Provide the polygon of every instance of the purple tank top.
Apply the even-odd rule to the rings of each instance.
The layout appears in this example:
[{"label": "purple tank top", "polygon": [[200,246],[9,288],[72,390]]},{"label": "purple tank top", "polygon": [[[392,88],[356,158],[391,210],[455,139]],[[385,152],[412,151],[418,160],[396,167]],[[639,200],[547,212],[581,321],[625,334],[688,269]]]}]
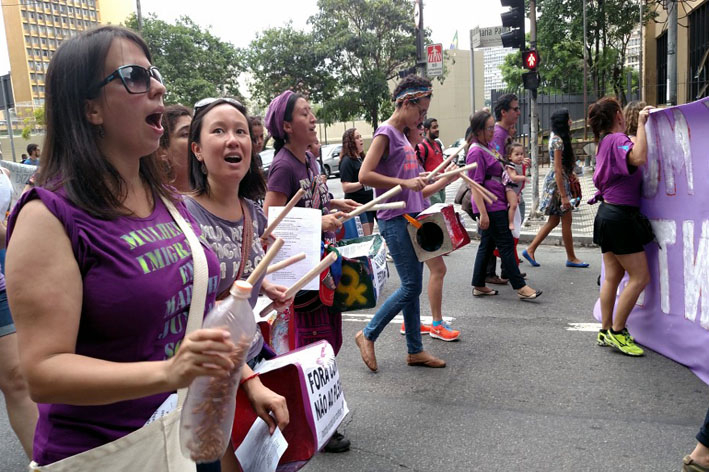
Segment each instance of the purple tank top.
[{"label": "purple tank top", "polygon": [[[387,155],[382,157],[374,171],[380,174],[401,179],[409,179],[418,177],[422,169],[413,148],[402,132],[388,124],[382,124],[375,132],[374,137],[381,135],[387,136],[389,142]],[[415,192],[404,188],[399,194],[386,200],[385,202],[406,201],[406,207],[402,209],[381,210],[377,211],[377,218],[384,220],[389,220],[407,213],[417,213],[425,209],[427,205],[421,192]],[[375,189],[375,196],[379,196],[390,189]]]},{"label": "purple tank top", "polygon": [[[160,361],[172,357],[184,337],[192,293],[193,266],[190,247],[184,235],[156,194],[154,211],[148,218],[120,217],[114,220],[98,219],[72,204],[60,191],[56,193],[35,187],[19,200],[9,219],[8,235],[10,239],[19,211],[29,201],[38,198],[62,224],[69,238],[83,281],[82,309],[76,345],[76,354],[116,362]],[[34,460],[42,466],[115,440],[143,426],[170,393],[163,393],[143,398],[96,406],[78,406],[59,404],[39,404],[39,416],[34,439]],[[203,242],[209,268],[209,284],[205,312],[214,305],[218,280],[219,263],[213,251]],[[199,235],[201,230],[184,208],[184,204],[180,203],[176,207]]]}]

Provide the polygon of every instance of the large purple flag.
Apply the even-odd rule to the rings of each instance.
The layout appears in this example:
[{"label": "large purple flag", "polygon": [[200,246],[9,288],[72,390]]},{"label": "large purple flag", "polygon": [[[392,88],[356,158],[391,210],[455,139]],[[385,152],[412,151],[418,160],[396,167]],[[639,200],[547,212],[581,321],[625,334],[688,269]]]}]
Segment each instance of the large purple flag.
[{"label": "large purple flag", "polygon": [[[705,382],[709,384],[709,98],[692,103],[655,111],[650,115],[646,127],[648,138],[648,161],[643,170],[643,197],[640,209],[651,221],[657,240],[645,246],[651,275],[651,282],[640,297],[628,321],[628,328],[638,342],[688,367]],[[597,301],[593,315],[600,320],[600,305]],[[619,287],[619,293],[627,281],[627,276]]]}]

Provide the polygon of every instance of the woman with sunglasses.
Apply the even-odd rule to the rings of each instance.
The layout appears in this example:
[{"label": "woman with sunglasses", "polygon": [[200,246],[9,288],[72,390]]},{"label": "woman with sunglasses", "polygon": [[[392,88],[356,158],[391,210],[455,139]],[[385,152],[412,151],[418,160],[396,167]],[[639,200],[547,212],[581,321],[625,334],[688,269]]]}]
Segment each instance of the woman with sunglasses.
[{"label": "woman with sunglasses", "polygon": [[[265,124],[274,141],[275,154],[269,173],[264,209],[266,213],[271,206],[284,206],[301,187],[306,192],[296,206],[322,210],[322,240],[326,243],[335,243],[335,231],[342,227],[340,219],[342,212],[330,213],[330,208],[351,212],[358,204],[351,200],[331,199],[326,181],[320,178],[320,169],[317,159],[306,149],[316,141],[316,119],[308,102],[302,95],[286,90],[270,102],[267,112]],[[322,339],[329,341],[337,355],[342,344],[342,314],[319,302],[319,292],[312,292],[302,297],[309,300],[302,302],[296,297],[292,322],[295,326],[295,347],[300,347]],[[344,452],[350,449],[350,441],[336,431],[324,449],[328,452]]]},{"label": "woman with sunglasses", "polygon": [[[192,190],[185,202],[188,210],[199,224],[205,237],[219,258],[220,273],[217,291],[217,300],[225,298],[235,280],[247,280],[264,254],[260,238],[268,224],[263,211],[253,201],[265,191],[265,181],[252,153],[252,141],[246,108],[236,100],[229,98],[207,98],[195,104],[195,112],[189,134],[188,151],[191,172],[189,174]],[[269,426],[271,433],[279,426],[282,430],[288,423],[288,412],[285,399],[264,386],[248,365],[244,365],[241,379],[248,379],[241,384],[255,411]],[[254,284],[250,304],[254,307],[260,291],[283,307],[289,305],[293,301],[285,298],[286,287],[273,284],[262,277]],[[233,450],[230,446],[221,462],[222,470],[238,470]],[[263,338],[258,331],[246,360],[252,360],[259,354],[263,345]]]},{"label": "woman with sunglasses", "polygon": [[377,213],[378,225],[393,259],[401,282],[401,287],[387,299],[364,329],[356,333],[355,340],[365,364],[371,371],[377,371],[378,366],[373,345],[380,334],[397,314],[403,311],[408,356],[407,365],[438,368],[445,367],[446,362],[423,350],[420,328],[420,306],[419,299],[422,289],[423,265],[418,260],[407,229],[408,223],[404,214],[415,216],[427,206],[424,197],[438,191],[448,183],[451,179],[442,179],[430,185],[426,178],[420,176],[421,168],[413,148],[404,134],[405,128],[415,129],[425,118],[432,94],[431,81],[422,77],[411,75],[403,79],[393,92],[394,111],[391,117],[377,129],[360,171],[360,181],[364,184],[375,188],[375,193],[379,195],[400,184],[404,190],[392,200],[406,202],[405,209],[381,210]]},{"label": "woman with sunglasses", "polygon": [[[136,33],[118,26],[103,26],[65,40],[53,56],[47,72],[45,156],[37,187],[26,193],[17,204],[9,222],[9,245],[7,255],[7,289],[18,335],[21,364],[32,398],[40,404],[32,458],[39,465],[51,464],[104,445],[141,429],[177,389],[186,387],[198,376],[225,376],[234,365],[229,359],[236,347],[222,329],[200,329],[184,336],[190,303],[179,302],[192,294],[192,258],[190,244],[167,210],[171,201],[188,221],[192,221],[178,197],[160,182],[156,159],[148,158],[158,147],[163,130],[161,123],[165,90],[158,70],[152,66],[147,45]],[[212,250],[205,247],[209,278],[218,278],[218,262]],[[214,304],[217,285],[213,282],[205,300],[204,313]],[[126,464],[124,470],[143,470],[145,462]]]},{"label": "woman with sunglasses", "polygon": [[500,155],[491,146],[495,128],[494,118],[488,111],[478,111],[470,118],[471,142],[466,159],[467,164],[477,163],[477,167],[468,171],[468,175],[495,195],[497,199],[488,204],[479,192],[472,192],[473,213],[478,216],[481,238],[475,260],[472,282],[473,288],[473,296],[478,297],[498,295],[498,291],[485,286],[485,275],[487,262],[493,255],[494,248],[498,248],[504,272],[510,276],[510,282],[521,300],[534,300],[542,294],[542,290],[535,290],[527,285],[519,270],[514,254],[514,239],[509,228],[506,191],[503,181],[504,166]]}]

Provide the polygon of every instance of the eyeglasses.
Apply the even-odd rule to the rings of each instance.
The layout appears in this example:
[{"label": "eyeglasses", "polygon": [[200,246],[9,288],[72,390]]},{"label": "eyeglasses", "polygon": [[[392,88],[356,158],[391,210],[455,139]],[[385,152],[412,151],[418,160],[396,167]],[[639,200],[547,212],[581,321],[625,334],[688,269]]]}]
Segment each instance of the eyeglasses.
[{"label": "eyeglasses", "polygon": [[238,108],[244,108],[244,106],[238,101],[232,98],[226,97],[211,97],[202,99],[195,103],[193,110],[193,115],[195,115],[202,109],[218,101],[228,103]]},{"label": "eyeglasses", "polygon": [[417,129],[423,129],[424,127],[423,123],[419,123],[417,126]]},{"label": "eyeglasses", "polygon": [[138,94],[147,93],[150,89],[151,78],[153,78],[162,84],[164,79],[158,69],[154,65],[147,68],[137,65],[124,65],[117,69],[103,80],[96,88],[97,90],[108,84],[114,79],[119,78],[128,93],[133,94]]},{"label": "eyeglasses", "polygon": [[492,126],[491,126],[484,128],[488,131],[493,131],[493,133],[495,129],[494,125]]}]

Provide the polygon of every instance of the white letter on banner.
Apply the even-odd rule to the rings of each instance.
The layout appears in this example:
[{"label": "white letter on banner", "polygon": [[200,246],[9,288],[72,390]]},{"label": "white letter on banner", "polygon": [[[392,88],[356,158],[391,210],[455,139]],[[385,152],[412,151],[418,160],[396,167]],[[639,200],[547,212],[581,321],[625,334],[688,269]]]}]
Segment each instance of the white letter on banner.
[{"label": "white letter on banner", "polygon": [[695,321],[700,297],[702,298],[700,324],[704,329],[709,329],[709,220],[703,222],[696,257],[694,251],[694,221],[686,219],[683,224],[684,258],[685,313],[685,318],[691,321]]},{"label": "white letter on banner", "polygon": [[687,191],[689,195],[694,195],[693,178],[693,173],[692,156],[690,142],[690,137],[688,124],[684,115],[679,109],[674,109],[673,113],[675,120],[675,136],[678,146],[682,151],[687,182]]},{"label": "white letter on banner", "polygon": [[647,164],[641,168],[643,172],[643,182],[642,189],[644,198],[651,198],[655,196],[658,190],[659,178],[659,170],[660,152],[658,148],[657,141],[655,136],[657,127],[656,120],[651,117],[646,123],[645,128],[647,139]]},{"label": "white letter on banner", "polygon": [[661,309],[665,314],[669,314],[670,310],[669,275],[667,247],[676,243],[676,224],[674,220],[651,220],[652,228],[659,246],[658,257],[660,281]]}]

